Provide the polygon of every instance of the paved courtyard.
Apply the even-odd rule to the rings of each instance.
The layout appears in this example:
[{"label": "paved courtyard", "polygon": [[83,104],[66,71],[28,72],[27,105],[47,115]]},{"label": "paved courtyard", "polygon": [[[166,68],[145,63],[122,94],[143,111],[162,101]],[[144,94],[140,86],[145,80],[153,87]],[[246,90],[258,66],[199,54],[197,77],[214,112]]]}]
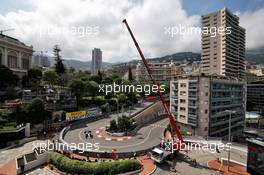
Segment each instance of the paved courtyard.
[{"label": "paved courtyard", "polygon": [[[191,151],[187,153],[183,152],[179,153],[176,159],[175,166],[176,172],[172,172],[170,167],[172,167],[167,163],[157,165],[157,168],[153,175],[175,175],[175,173],[178,175],[187,175],[185,174],[192,175],[198,175],[196,174],[205,175],[220,175],[221,173],[216,171],[209,168],[208,169],[207,163],[209,160],[213,160],[219,158],[227,158],[227,154],[229,154],[225,151],[221,151],[221,153],[213,153],[206,151],[198,150],[194,150],[196,151]],[[231,151],[231,160],[237,161],[246,164],[247,159],[246,152],[239,150],[235,150],[235,149]],[[192,161],[193,160],[195,159],[197,163],[196,167]],[[184,157],[186,156],[190,157],[188,158]]]}]

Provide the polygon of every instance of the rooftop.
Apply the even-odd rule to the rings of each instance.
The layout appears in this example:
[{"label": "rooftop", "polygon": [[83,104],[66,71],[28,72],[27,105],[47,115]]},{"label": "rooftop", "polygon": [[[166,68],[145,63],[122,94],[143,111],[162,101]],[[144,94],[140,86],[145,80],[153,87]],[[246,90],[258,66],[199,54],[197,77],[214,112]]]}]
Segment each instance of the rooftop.
[{"label": "rooftop", "polygon": [[31,48],[32,50],[33,46],[28,46],[19,40],[15,38],[5,35],[0,33],[0,40],[13,44],[28,48]]}]

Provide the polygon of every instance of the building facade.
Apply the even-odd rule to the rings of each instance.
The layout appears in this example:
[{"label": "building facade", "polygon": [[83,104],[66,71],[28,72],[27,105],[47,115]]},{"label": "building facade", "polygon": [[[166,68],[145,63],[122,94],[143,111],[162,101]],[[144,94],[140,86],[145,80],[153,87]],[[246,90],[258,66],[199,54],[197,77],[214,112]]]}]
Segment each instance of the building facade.
[{"label": "building facade", "polygon": [[255,82],[251,82],[247,84],[247,111],[256,111],[260,112],[264,111],[264,81],[257,81]]},{"label": "building facade", "polygon": [[100,70],[101,72],[102,66],[102,51],[98,48],[94,48],[92,51],[92,65],[91,72],[93,75],[97,75]]},{"label": "building facade", "polygon": [[243,129],[245,114],[245,83],[232,79],[205,76],[189,76],[187,77],[181,77],[174,81],[171,81],[170,86],[170,108],[177,122],[177,124],[181,130],[185,130],[193,135],[198,135],[204,137],[223,137],[228,135],[229,122],[230,112],[227,110],[236,111],[232,115],[231,124],[232,122],[232,134],[241,134]]},{"label": "building facade", "polygon": [[28,70],[29,68],[30,70],[33,51],[33,47],[32,46],[28,46],[16,39],[2,34],[0,34],[0,64],[5,66],[12,70],[13,72],[21,78],[25,75],[26,75]]},{"label": "building facade", "polygon": [[[245,29],[239,25],[239,17],[235,15],[226,8],[222,9],[222,10],[215,12],[202,16],[202,27],[207,28],[211,30],[214,29],[219,30],[213,36],[211,32],[202,32],[202,72],[206,74],[213,75],[218,75],[234,77],[241,79],[243,79],[245,75]],[[225,32],[219,32],[220,29],[225,29]]]},{"label": "building facade", "polygon": [[[157,83],[161,85],[164,84],[169,85],[169,82],[179,75],[182,75],[184,71],[183,70],[182,68],[178,67],[173,63],[159,63],[153,62],[148,64],[152,73],[153,78],[155,79]],[[136,68],[136,80],[139,81],[143,82],[147,82],[150,80],[148,76],[147,70],[146,70],[145,66],[140,63],[139,62]]]}]

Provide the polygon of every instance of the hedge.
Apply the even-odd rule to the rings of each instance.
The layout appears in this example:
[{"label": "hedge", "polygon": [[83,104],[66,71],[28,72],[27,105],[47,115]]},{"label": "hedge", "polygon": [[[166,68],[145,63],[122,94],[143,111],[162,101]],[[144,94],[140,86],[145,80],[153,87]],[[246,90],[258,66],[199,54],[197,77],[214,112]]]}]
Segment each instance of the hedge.
[{"label": "hedge", "polygon": [[56,152],[51,152],[50,155],[50,163],[52,164],[61,171],[68,173],[77,174],[82,174],[101,175],[105,175],[118,174],[133,171],[139,170],[142,166],[138,161],[134,159],[126,160],[121,160],[101,162],[88,162],[79,160],[75,160]]}]

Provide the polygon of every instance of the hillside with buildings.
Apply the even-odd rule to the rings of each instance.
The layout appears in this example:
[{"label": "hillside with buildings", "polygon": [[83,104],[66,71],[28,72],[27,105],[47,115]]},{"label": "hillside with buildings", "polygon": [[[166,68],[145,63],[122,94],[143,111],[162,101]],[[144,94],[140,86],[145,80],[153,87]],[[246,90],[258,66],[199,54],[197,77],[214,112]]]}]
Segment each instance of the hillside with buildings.
[{"label": "hillside with buildings", "polygon": [[[69,58],[71,59],[64,59],[64,63],[68,68],[72,67],[76,69],[84,70],[88,70],[88,69],[90,70],[92,66],[92,61],[81,61],[74,58]],[[112,63],[104,62],[103,61],[102,66],[103,68],[107,68],[112,65]],[[54,58],[50,57],[49,58],[51,65],[55,65],[53,64],[55,63]]]}]

